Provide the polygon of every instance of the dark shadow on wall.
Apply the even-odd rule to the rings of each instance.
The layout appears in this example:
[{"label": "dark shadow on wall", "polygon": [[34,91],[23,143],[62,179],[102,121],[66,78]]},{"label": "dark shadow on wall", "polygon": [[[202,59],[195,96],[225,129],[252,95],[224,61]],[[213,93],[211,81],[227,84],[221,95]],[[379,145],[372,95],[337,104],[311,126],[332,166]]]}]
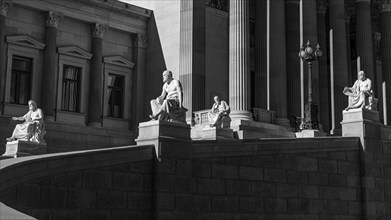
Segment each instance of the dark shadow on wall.
[{"label": "dark shadow on wall", "polygon": [[155,98],[161,94],[162,84],[162,79],[161,75],[164,70],[166,70],[166,63],[164,57],[160,39],[155,17],[153,13],[148,24],[148,40],[146,66],[146,70],[145,93],[145,110],[143,118],[147,119],[149,114],[151,113],[149,100]]}]

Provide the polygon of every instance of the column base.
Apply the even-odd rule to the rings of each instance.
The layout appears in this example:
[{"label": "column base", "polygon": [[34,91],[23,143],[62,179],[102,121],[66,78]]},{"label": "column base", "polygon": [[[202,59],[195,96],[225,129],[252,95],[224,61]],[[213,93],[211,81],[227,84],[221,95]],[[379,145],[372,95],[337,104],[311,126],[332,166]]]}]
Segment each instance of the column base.
[{"label": "column base", "polygon": [[251,112],[247,111],[232,111],[229,116],[231,117],[232,121],[242,120],[246,120],[253,121],[253,116]]},{"label": "column base", "polygon": [[238,139],[248,139],[271,138],[295,138],[295,133],[291,131],[285,127],[277,125],[265,123],[257,122],[246,120],[236,120],[231,123],[231,127],[234,131],[234,137]]}]

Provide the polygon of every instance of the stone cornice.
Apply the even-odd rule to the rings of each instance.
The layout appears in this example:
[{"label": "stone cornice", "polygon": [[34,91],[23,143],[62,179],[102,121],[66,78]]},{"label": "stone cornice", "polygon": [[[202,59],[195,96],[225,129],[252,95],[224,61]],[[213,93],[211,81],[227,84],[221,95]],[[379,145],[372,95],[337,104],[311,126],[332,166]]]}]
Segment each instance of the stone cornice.
[{"label": "stone cornice", "polygon": [[12,0],[0,0],[0,2],[1,10],[0,15],[5,16],[6,16],[7,13],[10,6],[11,8],[12,4]]},{"label": "stone cornice", "polygon": [[138,35],[134,35],[134,46],[140,47],[142,48],[146,48],[147,46],[147,36],[144,34],[136,34]]},{"label": "stone cornice", "polygon": [[328,6],[328,0],[316,0],[317,11],[318,13],[322,13],[325,14]]},{"label": "stone cornice", "polygon": [[92,36],[95,38],[102,38],[103,40],[104,35],[107,30],[107,26],[103,25],[104,24],[94,23],[96,24],[92,25],[93,30],[92,31]]},{"label": "stone cornice", "polygon": [[60,13],[55,12],[51,11],[48,11],[46,15],[46,25],[47,27],[51,27],[58,28],[58,26],[60,22],[60,21],[63,17],[64,16]]},{"label": "stone cornice", "polygon": [[381,5],[381,12],[391,12],[391,0],[382,0]]}]

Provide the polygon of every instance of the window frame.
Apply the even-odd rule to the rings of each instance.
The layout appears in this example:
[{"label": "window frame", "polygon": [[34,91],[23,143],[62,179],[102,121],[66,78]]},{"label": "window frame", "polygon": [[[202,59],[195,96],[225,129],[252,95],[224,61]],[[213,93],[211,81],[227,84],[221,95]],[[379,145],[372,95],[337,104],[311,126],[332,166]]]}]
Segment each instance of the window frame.
[{"label": "window frame", "polygon": [[[13,55],[12,59],[11,70],[11,78],[10,97],[10,102],[11,104],[22,105],[28,105],[28,102],[31,98],[31,82],[32,74],[33,66],[32,68],[33,62],[32,58],[26,57],[25,56]],[[28,95],[27,93],[28,99],[27,97],[26,103],[19,103],[20,95],[20,85],[21,75],[28,75]],[[15,70],[13,69],[14,60],[17,59],[25,61],[29,63],[29,68],[28,66],[29,71]],[[11,102],[11,94],[13,93],[12,88],[12,79],[14,74],[14,70],[16,72],[16,85],[14,89],[15,91],[15,96],[17,96],[18,101],[16,102]]]},{"label": "window frame", "polygon": [[[64,64],[63,67],[63,76],[61,82],[62,83],[58,85],[61,86],[61,109],[59,110],[64,111],[71,112],[80,113],[80,109],[81,101],[80,103],[81,97],[81,88],[82,68],[72,65]],[[76,105],[76,109],[75,111],[69,110],[69,100],[68,103],[68,109],[64,109],[63,102],[64,93],[63,95],[64,87],[63,89],[64,83],[64,81],[72,82],[76,82],[77,84],[77,92]],[[67,66],[68,67],[74,68],[78,70],[78,75],[76,80],[72,79],[66,79],[64,75],[64,72]]]}]

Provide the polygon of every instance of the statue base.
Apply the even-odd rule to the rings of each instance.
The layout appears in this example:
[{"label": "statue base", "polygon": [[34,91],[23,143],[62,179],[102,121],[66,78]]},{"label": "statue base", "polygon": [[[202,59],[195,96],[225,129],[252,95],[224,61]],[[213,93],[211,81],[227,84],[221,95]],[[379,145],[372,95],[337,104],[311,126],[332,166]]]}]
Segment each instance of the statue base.
[{"label": "statue base", "polygon": [[376,139],[380,138],[380,128],[382,125],[379,119],[379,112],[374,110],[370,110],[363,108],[356,109],[351,109],[347,111],[343,110],[343,121],[341,122],[342,126],[342,137],[360,137],[361,144],[364,150],[366,149],[366,139],[372,138]]},{"label": "statue base", "polygon": [[33,142],[29,141],[21,140],[16,140],[18,141],[7,142],[6,146],[6,150],[5,153],[1,156],[6,157],[12,157],[14,158],[24,156],[39,155],[46,154],[47,152],[47,144]]},{"label": "statue base", "polygon": [[177,139],[182,140],[190,140],[190,125],[185,123],[171,122],[159,120],[151,120],[153,121],[144,122],[139,124],[139,135],[136,141],[137,145],[154,145],[158,158],[160,157],[159,152],[159,138],[162,137]]},{"label": "statue base", "polygon": [[296,137],[299,138],[308,138],[323,137],[327,136],[327,133],[319,130],[313,129],[309,129],[307,130],[303,130],[300,132],[296,132]]},{"label": "statue base", "polygon": [[232,129],[227,128],[215,127],[211,127],[207,126],[203,128],[199,126],[195,127],[193,127],[191,131],[191,136],[192,140],[221,140],[232,139],[234,138],[233,131]]}]

